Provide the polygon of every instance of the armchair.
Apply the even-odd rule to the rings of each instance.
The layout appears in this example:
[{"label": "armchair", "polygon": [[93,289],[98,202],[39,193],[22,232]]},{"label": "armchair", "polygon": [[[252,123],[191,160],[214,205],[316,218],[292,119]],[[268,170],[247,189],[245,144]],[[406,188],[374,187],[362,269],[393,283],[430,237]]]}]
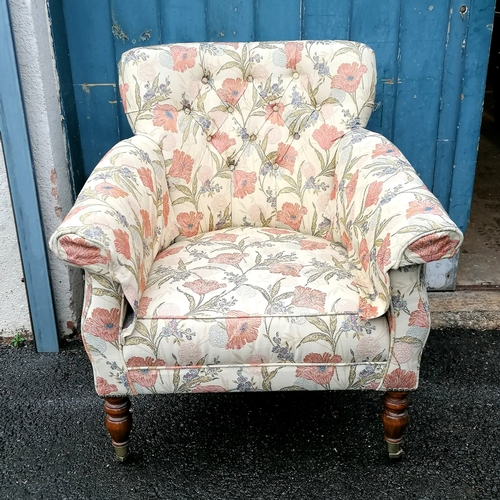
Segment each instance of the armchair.
[{"label": "armchair", "polygon": [[431,325],[422,264],[455,255],[463,236],[399,150],[384,137],[365,129],[373,106],[376,78],[374,53],[367,45],[346,41],[273,42],[177,44],[134,49],[124,53],[119,64],[120,95],[135,136],[114,146],[91,174],[71,211],[49,242],[52,250],[66,263],[85,269],[85,297],[81,334],[93,368],[97,394],[105,398],[107,425],[119,460],[127,458],[131,424],[129,396],[138,394],[298,390],[374,390],[384,392],[383,424],[390,457],[400,457],[403,432],[407,422],[407,395],[417,388],[421,355]]}]

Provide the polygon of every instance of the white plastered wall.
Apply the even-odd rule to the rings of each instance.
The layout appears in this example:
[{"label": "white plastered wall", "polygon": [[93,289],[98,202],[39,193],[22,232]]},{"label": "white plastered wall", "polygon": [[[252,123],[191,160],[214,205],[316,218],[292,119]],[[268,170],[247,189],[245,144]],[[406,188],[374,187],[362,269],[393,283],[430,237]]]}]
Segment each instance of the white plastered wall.
[{"label": "white plastered wall", "polygon": [[[45,0],[9,0],[13,33],[32,153],[35,169],[39,200],[46,241],[57,227],[72,205],[72,198],[67,153],[59,93],[59,86],[55,63],[49,19]],[[80,271],[67,268],[49,252],[49,262],[59,335],[64,336],[71,334],[79,321],[83,289]],[[5,260],[6,250],[0,247],[0,252]],[[0,190],[4,190],[3,183]]]},{"label": "white plastered wall", "polygon": [[25,286],[23,280],[23,273],[19,250],[17,237],[8,184],[1,140],[0,141],[0,208],[0,239],[1,243],[0,274],[0,337],[12,337],[17,334],[25,337],[27,333],[31,334],[31,326]]}]

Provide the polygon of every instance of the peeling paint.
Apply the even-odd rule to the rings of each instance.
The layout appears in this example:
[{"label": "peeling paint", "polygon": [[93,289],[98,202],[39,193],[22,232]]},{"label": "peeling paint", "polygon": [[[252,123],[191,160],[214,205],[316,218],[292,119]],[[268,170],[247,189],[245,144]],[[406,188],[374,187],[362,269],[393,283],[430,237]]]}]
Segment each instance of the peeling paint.
[{"label": "peeling paint", "polygon": [[114,37],[120,39],[124,44],[129,38],[128,36],[119,25],[119,24],[115,22],[112,26],[112,32],[114,36]]},{"label": "peeling paint", "polygon": [[152,30],[151,29],[144,31],[140,36],[140,40],[142,41],[146,41],[150,39],[152,34]]},{"label": "peeling paint", "polygon": [[117,100],[109,100],[108,103],[111,104],[117,104]]},{"label": "peeling paint", "polygon": [[58,219],[61,219],[62,213],[62,207],[60,206],[60,202],[57,184],[57,172],[55,168],[52,168],[51,171],[50,175],[50,179],[52,186],[51,190],[51,194],[57,204],[54,207],[54,211]]},{"label": "peeling paint", "polygon": [[394,78],[389,78],[387,79],[382,79],[382,82],[385,84],[390,85],[394,85]]},{"label": "peeling paint", "polygon": [[82,88],[84,92],[89,93],[90,93],[90,89],[93,87],[106,86],[110,86],[114,88],[116,88],[116,84],[114,83],[83,83],[79,85],[82,87]]}]

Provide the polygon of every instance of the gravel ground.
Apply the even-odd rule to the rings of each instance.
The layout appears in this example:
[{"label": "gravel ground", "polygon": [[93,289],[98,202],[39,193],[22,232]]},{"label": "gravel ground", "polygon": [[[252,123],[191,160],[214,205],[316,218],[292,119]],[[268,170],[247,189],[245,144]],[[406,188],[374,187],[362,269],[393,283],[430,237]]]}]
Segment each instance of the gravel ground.
[{"label": "gravel ground", "polygon": [[37,354],[31,345],[21,348],[0,346],[0,498],[71,499],[236,499],[348,499],[352,498],[425,499],[500,498],[500,373],[497,360],[500,342],[500,332],[433,331],[423,357],[420,389],[410,398],[410,423],[406,433],[406,459],[391,463],[386,456],[381,423],[381,394],[360,392],[184,395],[134,397],[133,458],[128,464],[117,464],[103,422],[102,401],[94,394],[91,367],[79,342],[73,342],[56,354]]}]

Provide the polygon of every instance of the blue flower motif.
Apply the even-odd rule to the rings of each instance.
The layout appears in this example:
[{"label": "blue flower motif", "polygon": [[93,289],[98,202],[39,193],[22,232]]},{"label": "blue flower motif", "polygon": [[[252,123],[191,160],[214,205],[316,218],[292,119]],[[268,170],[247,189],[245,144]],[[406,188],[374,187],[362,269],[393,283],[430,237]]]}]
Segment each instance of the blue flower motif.
[{"label": "blue flower motif", "polygon": [[391,299],[394,310],[397,312],[408,309],[407,308],[407,301],[403,299],[402,295],[398,292],[396,295],[392,295]]},{"label": "blue flower motif", "polygon": [[328,66],[326,66],[324,62],[320,62],[318,61],[314,64],[314,68],[318,73],[318,74],[322,76],[326,76],[330,74],[330,72]]},{"label": "blue flower motif", "polygon": [[365,378],[371,375],[375,372],[375,367],[370,365],[368,366],[360,372],[360,376],[361,378]]},{"label": "blue flower motif", "polygon": [[179,321],[173,319],[168,322],[166,326],[162,328],[160,334],[166,338],[173,337],[180,340],[184,337],[188,340],[192,340],[192,339],[195,334],[190,328],[184,329],[179,328]]},{"label": "blue flower motif", "polygon": [[272,170],[272,166],[271,162],[267,161],[267,162],[263,164],[260,170],[261,175],[265,176],[266,175]]},{"label": "blue flower motif", "polygon": [[243,392],[249,392],[253,390],[252,384],[248,378],[242,375],[242,373],[243,369],[241,367],[237,372],[238,375],[237,380],[237,390]]},{"label": "blue flower motif", "polygon": [[104,231],[99,227],[92,227],[90,228],[85,230],[84,233],[87,237],[95,239],[101,239],[104,235]]},{"label": "blue flower motif", "polygon": [[188,382],[197,378],[199,373],[199,370],[197,369],[191,369],[183,376],[183,380],[186,382]]}]

